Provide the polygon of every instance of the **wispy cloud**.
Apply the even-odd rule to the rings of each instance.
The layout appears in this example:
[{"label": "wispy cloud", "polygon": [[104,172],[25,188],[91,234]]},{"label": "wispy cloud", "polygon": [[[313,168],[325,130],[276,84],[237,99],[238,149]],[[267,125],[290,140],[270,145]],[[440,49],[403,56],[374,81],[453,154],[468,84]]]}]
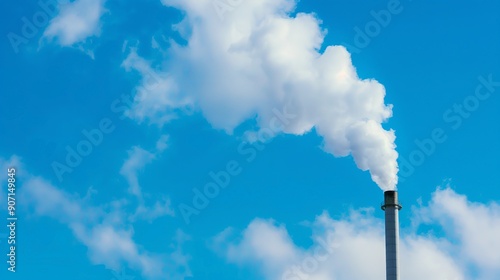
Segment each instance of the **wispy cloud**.
[{"label": "wispy cloud", "polygon": [[[125,206],[129,203],[126,199],[115,200],[103,205],[96,205],[92,203],[92,196],[87,194],[84,198],[76,194],[71,194],[53,185],[44,178],[33,176],[24,171],[23,182],[19,189],[19,197],[24,201],[27,208],[38,216],[43,216],[52,218],[67,226],[73,233],[78,241],[87,246],[89,259],[94,264],[100,264],[114,271],[120,271],[125,266],[140,273],[146,279],[163,279],[167,277],[174,277],[168,279],[183,279],[183,274],[178,271],[188,272],[188,255],[183,252],[181,246],[184,240],[178,242],[178,237],[173,238],[175,246],[167,252],[153,253],[143,248],[134,238],[134,230],[132,218],[136,213],[127,211]],[[168,207],[159,209],[160,204],[158,204],[147,210],[148,215],[163,215]],[[185,261],[181,262],[183,256]]]},{"label": "wispy cloud", "polygon": [[77,0],[60,6],[59,14],[51,20],[49,25],[44,32],[44,37],[48,39],[56,39],[59,44],[63,46],[71,46],[77,43],[80,43],[91,37],[99,35],[101,26],[100,24],[100,20],[105,11],[104,4],[105,0]]},{"label": "wispy cloud", "polygon": [[434,193],[431,201],[427,207],[416,209],[419,218],[418,223],[434,225],[437,224],[442,226],[448,238],[461,245],[455,248],[462,262],[473,266],[483,273],[479,279],[494,279],[493,275],[500,275],[500,242],[498,242],[498,236],[500,236],[500,204],[493,202],[487,204],[472,202],[468,200],[467,196],[459,194],[448,188],[437,191]]},{"label": "wispy cloud", "polygon": [[[374,217],[373,209],[354,211],[346,218],[333,219],[326,213],[320,214],[311,225],[313,232],[313,245],[307,249],[294,244],[284,225],[277,225],[274,221],[257,219],[251,222],[239,237],[226,230],[214,239],[218,252],[224,255],[228,262],[251,265],[257,265],[265,279],[304,279],[317,280],[336,279],[340,280],[373,279],[383,279],[385,274],[384,238],[383,221]],[[401,278],[412,280],[429,279],[495,279],[493,275],[499,275],[500,247],[497,241],[500,234],[500,206],[495,203],[488,204],[472,203],[465,197],[447,188],[437,190],[428,206],[422,206],[414,209],[413,218],[415,227],[411,229],[403,229],[400,247],[401,255]],[[438,237],[418,227],[426,223],[443,228],[446,236]]]},{"label": "wispy cloud", "polygon": [[131,150],[128,151],[128,156],[120,170],[120,174],[124,176],[127,180],[129,184],[129,188],[128,189],[130,193],[136,196],[141,200],[143,195],[138,181],[138,172],[142,170],[146,164],[150,163],[154,159],[155,155],[145,150],[138,146],[134,146]]},{"label": "wispy cloud", "polygon": [[48,182],[41,178],[37,177],[32,177],[23,186],[23,197],[33,208],[36,214],[53,218],[68,226],[73,232],[78,240],[89,248],[89,257],[94,264],[102,264],[111,269],[118,270],[124,263],[143,272],[146,276],[153,276],[161,273],[162,269],[161,264],[161,258],[139,248],[132,238],[132,229],[121,223],[115,223],[105,217],[107,216],[105,207],[98,207],[90,205],[77,196],[69,194],[53,186]]},{"label": "wispy cloud", "polygon": [[174,216],[175,214],[174,210],[172,209],[170,200],[166,197],[161,197],[157,200],[151,203],[147,198],[148,195],[145,195],[139,183],[139,179],[140,172],[144,170],[145,166],[150,163],[160,155],[168,146],[168,135],[162,135],[156,142],[154,151],[148,151],[138,146],[132,147],[128,152],[128,157],[124,162],[120,170],[120,174],[125,177],[129,185],[128,188],[128,192],[137,198],[137,207],[135,213],[129,217],[131,221],[135,221],[139,219],[144,219],[150,221],[163,216]]},{"label": "wispy cloud", "polygon": [[122,63],[122,67],[128,71],[137,71],[142,77],[140,83],[136,89],[136,94],[134,98],[134,105],[126,114],[130,117],[140,122],[147,120],[157,124],[161,125],[177,117],[176,110],[183,107],[188,106],[192,103],[189,98],[182,96],[176,83],[171,74],[155,69],[151,65],[152,63],[139,56],[136,49],[132,48],[127,57]]}]

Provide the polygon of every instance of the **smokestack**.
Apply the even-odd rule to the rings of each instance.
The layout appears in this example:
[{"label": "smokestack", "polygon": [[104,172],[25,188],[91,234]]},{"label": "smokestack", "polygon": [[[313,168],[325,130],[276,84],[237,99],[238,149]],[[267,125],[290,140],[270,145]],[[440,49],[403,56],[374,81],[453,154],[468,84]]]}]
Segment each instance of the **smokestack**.
[{"label": "smokestack", "polygon": [[385,211],[385,231],[386,253],[386,280],[399,280],[399,223],[398,212],[402,207],[398,201],[398,195],[397,191],[384,191],[384,203],[381,208]]}]

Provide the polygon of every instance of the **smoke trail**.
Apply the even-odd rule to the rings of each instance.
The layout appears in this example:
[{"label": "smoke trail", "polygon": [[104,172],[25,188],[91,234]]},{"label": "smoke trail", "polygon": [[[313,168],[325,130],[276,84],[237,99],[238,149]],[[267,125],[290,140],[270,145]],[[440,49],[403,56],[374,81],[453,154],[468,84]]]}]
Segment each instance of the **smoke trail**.
[{"label": "smoke trail", "polygon": [[177,8],[185,14],[184,20],[175,27],[188,43],[182,46],[173,42],[167,53],[169,58],[163,67],[166,72],[156,72],[144,66],[145,62],[133,50],[123,64],[127,68],[133,68],[145,75],[152,71],[159,81],[153,84],[147,92],[135,100],[135,105],[129,115],[141,121],[161,122],[162,117],[174,114],[176,109],[192,102],[196,104],[214,127],[230,131],[247,119],[256,118],[259,124],[267,124],[273,115],[272,108],[282,108],[289,104],[297,118],[282,128],[282,132],[299,135],[315,130],[324,140],[324,150],[338,157],[352,155],[358,167],[363,170],[369,170],[373,180],[384,190],[394,189],[397,183],[397,153],[395,149],[395,135],[393,130],[386,131],[381,124],[392,116],[392,106],[384,104],[385,88],[375,80],[359,78],[351,61],[350,55],[343,46],[329,46],[320,52],[326,32],[320,28],[321,21],[313,15],[301,13],[291,15],[296,5],[294,1],[278,0],[226,1],[225,6],[218,0],[163,0],[164,5]]}]

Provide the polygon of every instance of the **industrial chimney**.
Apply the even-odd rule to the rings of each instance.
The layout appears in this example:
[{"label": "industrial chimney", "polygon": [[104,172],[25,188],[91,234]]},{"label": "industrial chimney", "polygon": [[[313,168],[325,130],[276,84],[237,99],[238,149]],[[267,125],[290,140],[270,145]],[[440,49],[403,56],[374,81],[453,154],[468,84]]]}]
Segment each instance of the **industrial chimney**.
[{"label": "industrial chimney", "polygon": [[384,202],[381,208],[385,211],[385,231],[386,253],[386,280],[399,280],[399,223],[398,212],[402,207],[398,201],[398,195],[397,191],[384,191]]}]

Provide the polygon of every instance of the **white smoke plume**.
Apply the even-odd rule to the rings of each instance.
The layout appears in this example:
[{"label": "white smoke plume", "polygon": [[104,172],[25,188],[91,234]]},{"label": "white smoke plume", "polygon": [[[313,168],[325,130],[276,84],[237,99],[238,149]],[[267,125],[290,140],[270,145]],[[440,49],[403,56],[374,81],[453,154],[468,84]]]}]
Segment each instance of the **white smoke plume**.
[{"label": "white smoke plume", "polygon": [[383,190],[394,189],[397,183],[397,156],[394,130],[384,130],[382,123],[392,116],[392,106],[384,104],[385,88],[376,80],[359,78],[352,63],[350,55],[343,46],[328,46],[321,52],[326,31],[321,28],[321,22],[314,14],[294,13],[296,2],[289,0],[220,1],[216,0],[162,0],[164,5],[181,10],[186,17],[175,27],[186,40],[188,44],[178,44],[172,41],[171,46],[165,53],[168,58],[160,70],[155,70],[133,50],[124,62],[124,68],[138,70],[143,76],[142,90],[147,82],[145,75],[157,77],[149,91],[135,98],[135,105],[128,115],[140,121],[146,120],[153,123],[171,119],[176,110],[190,102],[198,107],[210,123],[215,127],[229,132],[246,120],[255,118],[260,127],[266,127],[273,115],[273,109],[286,108],[296,118],[281,127],[280,132],[299,135],[314,131],[324,138],[324,150],[338,157],[352,155],[358,167],[364,171],[369,170],[372,178]]}]

